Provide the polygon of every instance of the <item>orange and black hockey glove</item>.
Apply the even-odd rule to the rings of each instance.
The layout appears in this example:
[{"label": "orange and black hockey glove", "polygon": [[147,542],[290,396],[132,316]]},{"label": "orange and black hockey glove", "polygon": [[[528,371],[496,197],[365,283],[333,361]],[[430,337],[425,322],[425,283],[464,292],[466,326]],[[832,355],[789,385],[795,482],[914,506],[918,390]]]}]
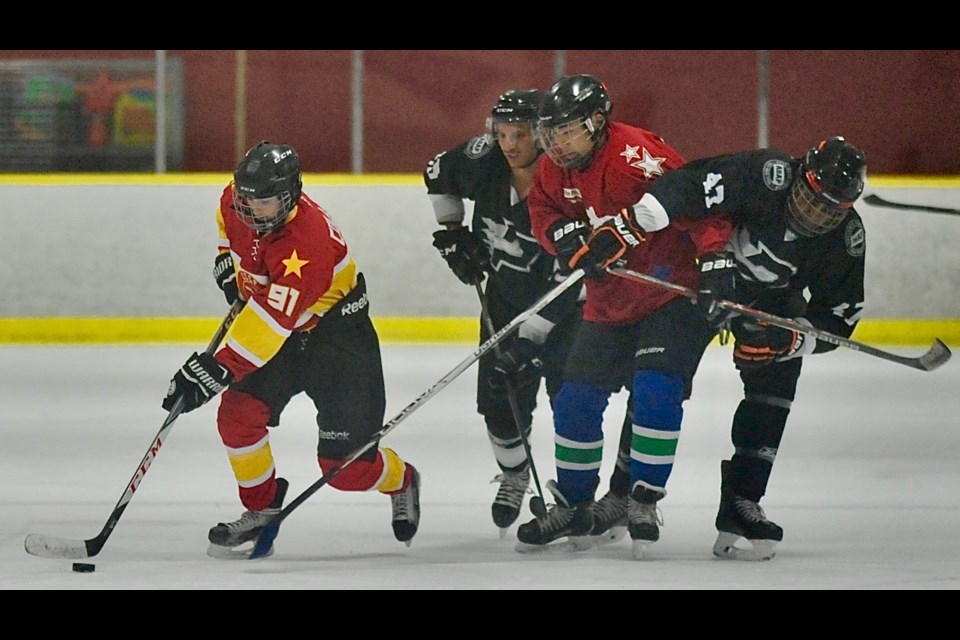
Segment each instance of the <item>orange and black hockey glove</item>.
[{"label": "orange and black hockey glove", "polygon": [[594,230],[587,239],[586,244],[574,254],[569,263],[571,269],[582,268],[588,277],[599,278],[604,275],[604,270],[625,256],[628,251],[640,245],[644,239],[641,229],[634,224],[626,208],[617,215],[610,218]]},{"label": "orange and black hockey glove", "polygon": [[574,255],[585,245],[589,230],[587,222],[579,220],[562,220],[553,224],[548,230],[548,235],[554,244],[558,266],[558,270],[562,273],[569,273],[572,269],[569,264]]},{"label": "orange and black hockey glove", "polygon": [[738,316],[731,321],[731,328],[736,340],[732,358],[737,369],[743,371],[755,370],[767,365],[793,357],[803,350],[806,335],[797,331],[774,326],[764,322],[751,320]]}]

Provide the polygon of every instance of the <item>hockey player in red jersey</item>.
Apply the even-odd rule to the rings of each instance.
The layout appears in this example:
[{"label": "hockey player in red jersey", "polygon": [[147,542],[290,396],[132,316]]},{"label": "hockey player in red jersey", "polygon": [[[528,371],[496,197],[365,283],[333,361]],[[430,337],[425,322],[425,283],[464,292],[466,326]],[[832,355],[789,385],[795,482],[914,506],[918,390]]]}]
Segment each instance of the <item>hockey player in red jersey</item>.
[{"label": "hockey player in red jersey", "polygon": [[[246,510],[237,521],[218,524],[210,529],[208,554],[217,557],[243,556],[243,544],[256,540],[266,523],[280,512],[288,483],[276,473],[268,427],[277,427],[282,410],[294,396],[305,392],[317,408],[318,442],[316,456],[324,474],[365,445],[384,424],[385,389],[378,335],[370,320],[365,281],[344,239],[325,210],[303,193],[300,161],[293,147],[263,141],[251,148],[240,162],[230,183],[224,188],[216,215],[219,232],[219,248],[213,274],[230,305],[240,298],[246,301],[221,347],[213,355],[194,353],[173,378],[163,406],[168,412],[181,397],[186,412],[196,409],[223,391],[217,418],[218,430],[237,481],[240,500]],[[392,525],[395,537],[409,545],[419,524],[419,473],[389,448],[372,446],[328,483],[340,491],[378,491],[391,496],[393,514]]]},{"label": "hockey player in red jersey", "polygon": [[[680,431],[683,401],[690,396],[692,377],[723,316],[715,301],[728,295],[733,279],[733,261],[723,250],[732,229],[725,216],[667,221],[666,216],[636,216],[634,207],[658,177],[684,163],[682,156],[653,132],[611,120],[612,102],[604,84],[592,75],[562,77],[552,88],[539,112],[539,138],[551,162],[541,162],[528,201],[533,233],[546,249],[571,268],[582,268],[588,275],[583,319],[566,362],[562,385],[554,402],[555,448],[557,479],[546,484],[557,500],[545,517],[534,519],[518,528],[518,551],[528,551],[567,536],[576,545],[589,546],[599,508],[626,515],[636,557],[642,557],[648,544],[659,539],[657,503],[665,495]],[[630,390],[633,419],[629,477],[614,476],[628,485],[629,498],[612,491],[595,505],[603,445],[602,419],[610,395],[625,386]],[[628,268],[700,290],[699,305],[662,288],[626,280],[606,272],[606,268],[622,260]]]}]

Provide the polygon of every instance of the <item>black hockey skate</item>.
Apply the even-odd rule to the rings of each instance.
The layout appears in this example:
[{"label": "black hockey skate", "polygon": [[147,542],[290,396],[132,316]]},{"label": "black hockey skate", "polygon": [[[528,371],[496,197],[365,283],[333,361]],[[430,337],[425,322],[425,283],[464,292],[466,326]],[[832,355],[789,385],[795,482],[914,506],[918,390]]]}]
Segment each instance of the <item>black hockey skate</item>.
[{"label": "black hockey skate", "polygon": [[601,499],[594,504],[593,509],[594,524],[590,534],[596,545],[610,544],[623,538],[627,534],[628,497],[617,495],[609,490]]},{"label": "black hockey skate", "polygon": [[643,559],[650,544],[659,540],[659,527],[663,522],[656,503],[666,495],[665,490],[658,488],[652,488],[638,482],[634,487],[628,499],[628,529],[632,542],[632,554],[635,559]]},{"label": "black hockey skate", "polygon": [[[713,547],[713,554],[719,558],[750,561],[759,561],[772,559],[775,555],[775,545],[782,540],[783,530],[779,525],[767,519],[759,503],[735,494],[732,482],[732,467],[730,461],[722,461],[721,466],[722,483],[720,505],[715,523],[718,531],[718,536]],[[751,548],[736,547],[736,543],[742,538],[751,544]]]},{"label": "black hockey skate", "polygon": [[[555,482],[551,480],[546,483],[546,487],[558,502],[550,506],[547,513],[543,517],[534,519],[518,527],[516,550],[521,553],[544,550],[549,547],[556,547],[568,550],[579,551],[591,548],[593,544],[589,535],[593,527],[592,500],[574,506],[561,494]],[[568,538],[565,545],[551,545],[560,538]]]},{"label": "black hockey skate", "polygon": [[500,537],[504,539],[507,530],[516,520],[519,516],[525,495],[530,491],[530,470],[529,466],[519,471],[506,471],[494,477],[494,482],[501,482],[500,488],[491,508],[492,517],[495,524],[500,530]]},{"label": "black hockey skate", "polygon": [[[280,513],[288,486],[288,482],[283,478],[276,478],[277,485],[275,498],[269,507],[259,511],[245,511],[238,520],[227,523],[219,523],[210,529],[208,535],[209,545],[207,551],[208,556],[220,559],[247,558],[252,550],[252,545],[249,549],[243,546],[249,542],[256,542],[264,528],[274,517]],[[262,557],[267,557],[273,554],[274,550],[272,546]]]},{"label": "black hockey skate", "polygon": [[420,475],[417,469],[407,462],[407,473],[411,474],[409,484],[405,490],[390,494],[392,509],[392,527],[396,539],[405,543],[409,548],[418,529],[420,517],[420,506],[419,502],[420,490]]},{"label": "black hockey skate", "polygon": [[628,500],[630,477],[628,468],[629,459],[624,457],[621,463],[621,454],[618,458],[617,464],[611,476],[609,484],[609,491],[593,506],[594,526],[591,532],[592,539],[596,545],[610,544],[623,538],[627,532]]}]

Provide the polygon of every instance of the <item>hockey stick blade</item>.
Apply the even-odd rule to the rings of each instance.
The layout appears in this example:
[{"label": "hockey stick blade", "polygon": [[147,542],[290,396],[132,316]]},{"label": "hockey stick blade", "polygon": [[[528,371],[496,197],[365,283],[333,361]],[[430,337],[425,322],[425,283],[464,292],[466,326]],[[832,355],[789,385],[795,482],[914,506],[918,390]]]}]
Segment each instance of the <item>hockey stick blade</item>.
[{"label": "hockey stick blade", "polygon": [[929,212],[951,215],[960,215],[960,209],[955,209],[924,205],[918,205],[903,203],[899,203],[886,200],[875,194],[871,194],[863,197],[863,202],[871,205],[880,207]]},{"label": "hockey stick blade", "polygon": [[[920,357],[909,357],[892,353],[834,334],[813,328],[791,319],[781,317],[744,305],[726,300],[721,300],[718,304],[723,308],[733,311],[740,315],[756,319],[772,325],[810,335],[816,339],[920,370],[931,371],[946,363],[952,356],[950,349],[939,339]],[[607,271],[630,280],[644,282],[670,290],[696,301],[697,293],[693,289],[624,268],[612,267]]]},{"label": "hockey stick blade", "polygon": [[952,354],[947,345],[937,338],[932,346],[925,354],[915,359],[919,368],[926,371],[931,371],[939,367],[947,362],[951,358]]},{"label": "hockey stick blade", "polygon": [[[24,542],[25,551],[33,556],[58,559],[82,559],[96,556],[101,550],[114,529],[167,438],[167,434],[171,431],[175,421],[183,410],[184,402],[182,397],[175,402],[126,486],[124,491],[97,537],[85,540],[77,540],[39,534],[28,534]],[[206,353],[212,354],[221,343],[233,322],[245,305],[244,300],[239,300],[233,304],[206,348]]]},{"label": "hockey stick blade", "polygon": [[25,538],[24,546],[27,553],[35,556],[56,559],[72,559],[76,560],[90,558],[98,554],[106,539],[100,536],[90,540],[77,540],[39,534],[30,534]]}]

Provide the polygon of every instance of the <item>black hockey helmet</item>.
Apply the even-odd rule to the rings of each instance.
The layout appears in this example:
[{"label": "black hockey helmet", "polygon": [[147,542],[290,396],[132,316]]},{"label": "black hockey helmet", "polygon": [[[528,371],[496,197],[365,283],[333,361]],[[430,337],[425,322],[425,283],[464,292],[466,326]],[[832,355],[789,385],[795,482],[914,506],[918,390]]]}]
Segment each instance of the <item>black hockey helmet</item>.
[{"label": "black hockey helmet", "polygon": [[602,139],[608,125],[613,106],[605,85],[596,76],[582,74],[563,77],[555,83],[547,94],[538,114],[538,135],[541,145],[556,165],[566,168],[581,169],[589,165],[594,151]]},{"label": "black hockey helmet", "polygon": [[537,89],[511,89],[500,95],[491,111],[490,121],[493,128],[500,123],[536,123],[539,110],[544,98],[544,92]]},{"label": "black hockey helmet", "polygon": [[788,200],[787,218],[791,229],[800,235],[810,237],[826,233],[837,227],[846,217],[850,209],[863,192],[866,178],[865,152],[847,143],[842,136],[833,136],[822,141],[807,151],[800,167],[799,175],[795,181]]},{"label": "black hockey helmet", "polygon": [[261,141],[247,152],[235,170],[233,184],[233,203],[238,216],[245,225],[259,232],[269,232],[282,226],[300,198],[302,187],[302,176],[299,158],[295,150],[287,145],[276,145],[266,141]]}]

